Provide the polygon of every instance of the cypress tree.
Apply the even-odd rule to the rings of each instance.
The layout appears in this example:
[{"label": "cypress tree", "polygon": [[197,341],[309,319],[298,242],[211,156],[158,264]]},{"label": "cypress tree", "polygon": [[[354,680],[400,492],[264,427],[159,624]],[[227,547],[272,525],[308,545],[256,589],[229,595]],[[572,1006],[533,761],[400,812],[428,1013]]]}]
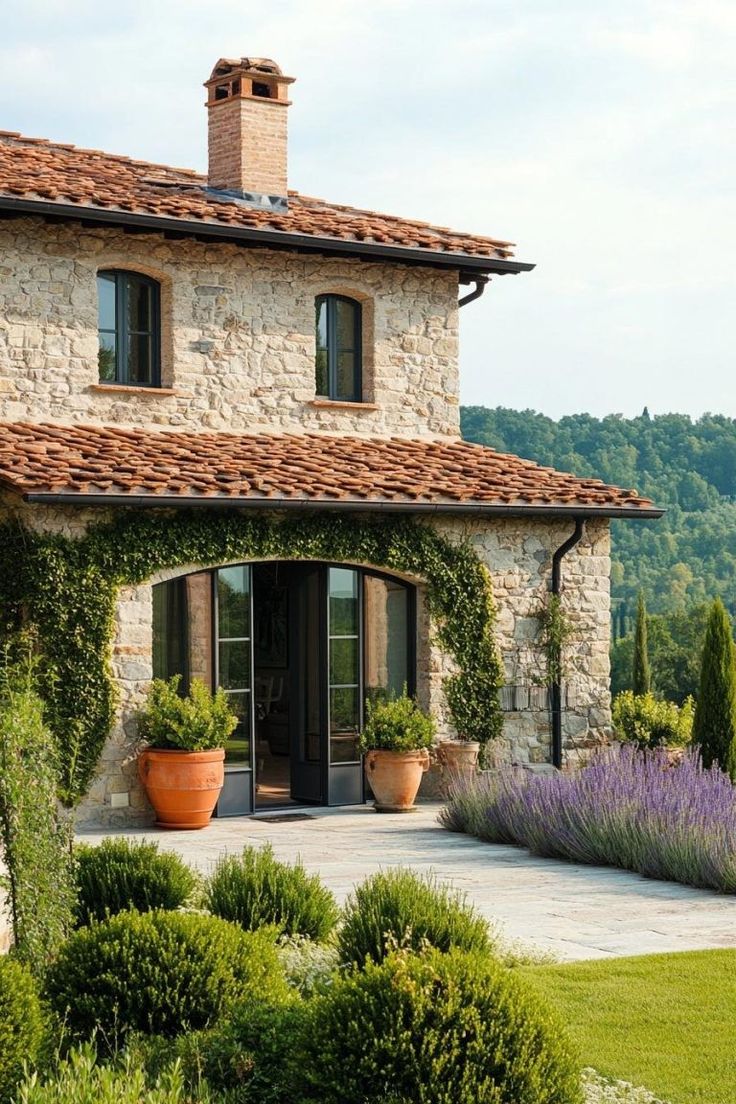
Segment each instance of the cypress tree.
[{"label": "cypress tree", "polygon": [[643,695],[649,693],[651,689],[651,677],[648,653],[646,609],[644,595],[640,591],[638,599],[633,658],[632,675],[632,687],[635,695]]},{"label": "cypress tree", "polygon": [[709,768],[715,761],[734,778],[736,774],[736,653],[729,616],[720,599],[716,599],[711,606],[702,653],[700,680],[693,725],[693,741],[700,749],[704,765]]}]

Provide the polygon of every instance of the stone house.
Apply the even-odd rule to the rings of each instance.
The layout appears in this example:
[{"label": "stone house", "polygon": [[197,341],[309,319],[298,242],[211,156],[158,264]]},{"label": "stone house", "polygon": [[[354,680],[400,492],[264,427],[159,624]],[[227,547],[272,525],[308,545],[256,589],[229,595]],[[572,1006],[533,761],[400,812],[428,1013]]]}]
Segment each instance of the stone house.
[{"label": "stone house", "polygon": [[[459,439],[458,309],[481,294],[491,277],[522,274],[534,266],[514,260],[509,243],[309,198],[287,187],[288,78],[270,59],[220,59],[208,81],[209,173],[188,171],[0,131],[0,481],[5,553],[0,584],[9,617],[34,622],[58,667],[51,713],[82,820],[126,823],[150,816],[135,771],[135,714],[152,676],[198,677],[226,689],[240,721],[227,752],[227,782],[217,813],[238,814],[292,802],[342,804],[365,800],[357,745],[366,699],[407,686],[437,718],[441,736],[476,735],[469,713],[500,710],[504,728],[493,746],[519,762],[564,764],[605,736],[609,726],[609,518],[658,516],[637,493],[583,480]],[[466,549],[489,573],[495,602],[494,639],[506,677],[499,696],[487,641],[457,641],[479,623],[441,590],[472,569]],[[549,678],[539,624],[551,591],[559,595],[570,627],[561,678]]]}]

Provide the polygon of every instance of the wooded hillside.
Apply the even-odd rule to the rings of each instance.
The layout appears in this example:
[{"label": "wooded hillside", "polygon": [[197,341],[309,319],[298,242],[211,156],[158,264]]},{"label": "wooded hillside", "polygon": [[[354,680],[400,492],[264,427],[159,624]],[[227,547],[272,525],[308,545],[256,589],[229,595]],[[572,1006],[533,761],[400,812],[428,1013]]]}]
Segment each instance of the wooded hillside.
[{"label": "wooded hillside", "polygon": [[620,486],[634,488],[668,511],[659,521],[613,521],[612,605],[614,616],[614,637],[631,630],[639,590],[644,590],[650,613],[667,613],[687,609],[719,594],[732,615],[736,615],[736,420],[719,415],[706,415],[695,421],[686,415],[670,414],[651,417],[647,411],[630,420],[614,414],[601,419],[582,413],[555,420],[535,412],[473,406],[461,408],[463,437],[583,476],[594,476]]}]

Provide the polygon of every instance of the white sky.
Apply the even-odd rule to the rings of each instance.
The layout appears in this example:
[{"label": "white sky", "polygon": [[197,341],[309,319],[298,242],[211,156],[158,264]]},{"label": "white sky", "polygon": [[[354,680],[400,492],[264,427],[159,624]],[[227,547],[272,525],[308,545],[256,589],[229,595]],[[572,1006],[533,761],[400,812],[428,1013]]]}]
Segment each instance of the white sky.
[{"label": "white sky", "polygon": [[463,402],[539,409],[549,414],[666,411],[736,413],[734,277],[736,148],[736,2],[730,0],[271,0],[266,4],[229,0],[0,0],[0,127],[176,165],[205,169],[206,127],[203,84],[218,56],[270,55],[296,80],[290,117],[290,185],[305,193],[514,240],[519,258],[539,264],[532,274],[495,279],[483,298],[461,312]]}]

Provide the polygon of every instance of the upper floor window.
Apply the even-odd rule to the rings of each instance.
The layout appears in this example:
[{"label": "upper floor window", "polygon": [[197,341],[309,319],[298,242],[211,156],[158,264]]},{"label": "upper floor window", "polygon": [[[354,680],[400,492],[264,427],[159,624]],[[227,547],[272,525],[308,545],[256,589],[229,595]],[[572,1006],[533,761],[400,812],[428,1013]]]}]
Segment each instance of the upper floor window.
[{"label": "upper floor window", "polygon": [[154,280],[139,274],[121,270],[99,272],[97,279],[99,307],[99,373],[101,381],[136,386],[160,386],[160,303],[159,286]]},{"label": "upper floor window", "polygon": [[362,398],[361,304],[354,300],[340,295],[323,295],[316,298],[316,392],[318,396],[336,400],[360,402]]}]

